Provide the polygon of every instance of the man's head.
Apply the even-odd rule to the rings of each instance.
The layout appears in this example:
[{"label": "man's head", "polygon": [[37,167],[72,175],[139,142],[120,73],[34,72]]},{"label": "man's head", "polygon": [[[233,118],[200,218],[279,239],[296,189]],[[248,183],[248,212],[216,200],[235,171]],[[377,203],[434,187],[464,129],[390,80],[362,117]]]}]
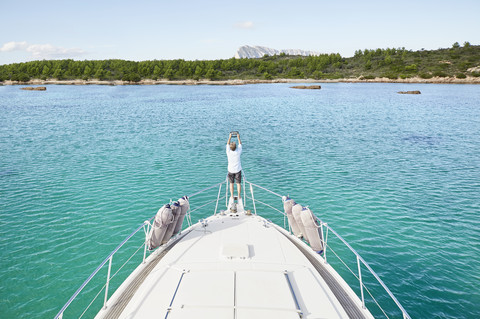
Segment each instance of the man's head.
[{"label": "man's head", "polygon": [[236,143],[235,142],[231,142],[230,145],[230,149],[233,151],[237,150],[236,149]]}]

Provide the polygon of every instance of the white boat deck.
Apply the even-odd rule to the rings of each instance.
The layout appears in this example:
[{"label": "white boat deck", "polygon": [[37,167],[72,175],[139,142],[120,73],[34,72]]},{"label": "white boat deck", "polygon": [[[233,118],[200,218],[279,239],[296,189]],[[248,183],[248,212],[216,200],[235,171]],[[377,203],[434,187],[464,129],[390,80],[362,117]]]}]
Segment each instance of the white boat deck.
[{"label": "white boat deck", "polygon": [[[108,301],[106,310],[100,311],[96,318],[234,318],[242,319],[267,318],[350,318],[347,312],[324,278],[298,247],[303,245],[308,247],[273,224],[258,216],[249,216],[241,214],[237,217],[217,215],[206,218],[207,226],[197,224],[181,233],[186,235],[173,245],[174,238],[167,253],[161,248],[153,253],[124,283]],[[351,290],[336,273],[332,272],[329,276],[336,279],[350,301],[356,308],[357,317],[371,318],[370,312],[361,308],[361,303]],[[326,271],[331,272],[331,266],[325,265]]]}]

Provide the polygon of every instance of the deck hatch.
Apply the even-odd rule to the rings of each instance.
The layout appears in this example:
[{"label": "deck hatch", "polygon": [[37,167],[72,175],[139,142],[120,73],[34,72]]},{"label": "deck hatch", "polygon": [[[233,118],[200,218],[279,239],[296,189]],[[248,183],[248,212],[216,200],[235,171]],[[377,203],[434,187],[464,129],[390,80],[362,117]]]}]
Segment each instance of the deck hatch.
[{"label": "deck hatch", "polygon": [[249,248],[250,247],[246,244],[236,243],[225,243],[221,248],[221,255],[223,258],[232,259],[246,259],[250,257]]}]

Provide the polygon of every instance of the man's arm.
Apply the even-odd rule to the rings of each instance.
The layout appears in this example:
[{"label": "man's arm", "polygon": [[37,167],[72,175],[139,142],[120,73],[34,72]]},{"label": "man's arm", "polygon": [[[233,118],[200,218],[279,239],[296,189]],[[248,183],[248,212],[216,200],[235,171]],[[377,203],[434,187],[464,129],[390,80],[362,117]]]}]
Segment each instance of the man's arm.
[{"label": "man's arm", "polygon": [[227,143],[227,145],[229,145],[231,140],[232,135],[230,132],[229,137]]},{"label": "man's arm", "polygon": [[237,133],[237,137],[240,145],[241,144],[242,144],[240,137],[240,133]]}]

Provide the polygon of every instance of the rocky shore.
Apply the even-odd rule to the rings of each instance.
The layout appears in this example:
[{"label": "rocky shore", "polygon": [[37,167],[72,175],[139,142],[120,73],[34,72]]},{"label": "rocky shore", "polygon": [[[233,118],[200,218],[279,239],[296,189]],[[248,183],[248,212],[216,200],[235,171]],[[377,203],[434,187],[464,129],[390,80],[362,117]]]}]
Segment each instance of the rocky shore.
[{"label": "rocky shore", "polygon": [[464,79],[460,79],[452,77],[434,77],[429,79],[425,79],[417,77],[404,79],[377,78],[373,79],[348,78],[331,80],[327,79],[318,80],[312,79],[283,79],[263,80],[259,79],[243,80],[239,79],[231,80],[220,80],[216,81],[208,80],[169,80],[165,79],[155,80],[142,80],[138,82],[123,81],[119,80],[113,81],[87,80],[62,80],[50,79],[44,80],[36,79],[25,82],[11,81],[5,81],[2,85],[239,85],[252,84],[275,83],[423,83],[446,84],[480,84],[480,77],[472,77],[468,76]]}]

